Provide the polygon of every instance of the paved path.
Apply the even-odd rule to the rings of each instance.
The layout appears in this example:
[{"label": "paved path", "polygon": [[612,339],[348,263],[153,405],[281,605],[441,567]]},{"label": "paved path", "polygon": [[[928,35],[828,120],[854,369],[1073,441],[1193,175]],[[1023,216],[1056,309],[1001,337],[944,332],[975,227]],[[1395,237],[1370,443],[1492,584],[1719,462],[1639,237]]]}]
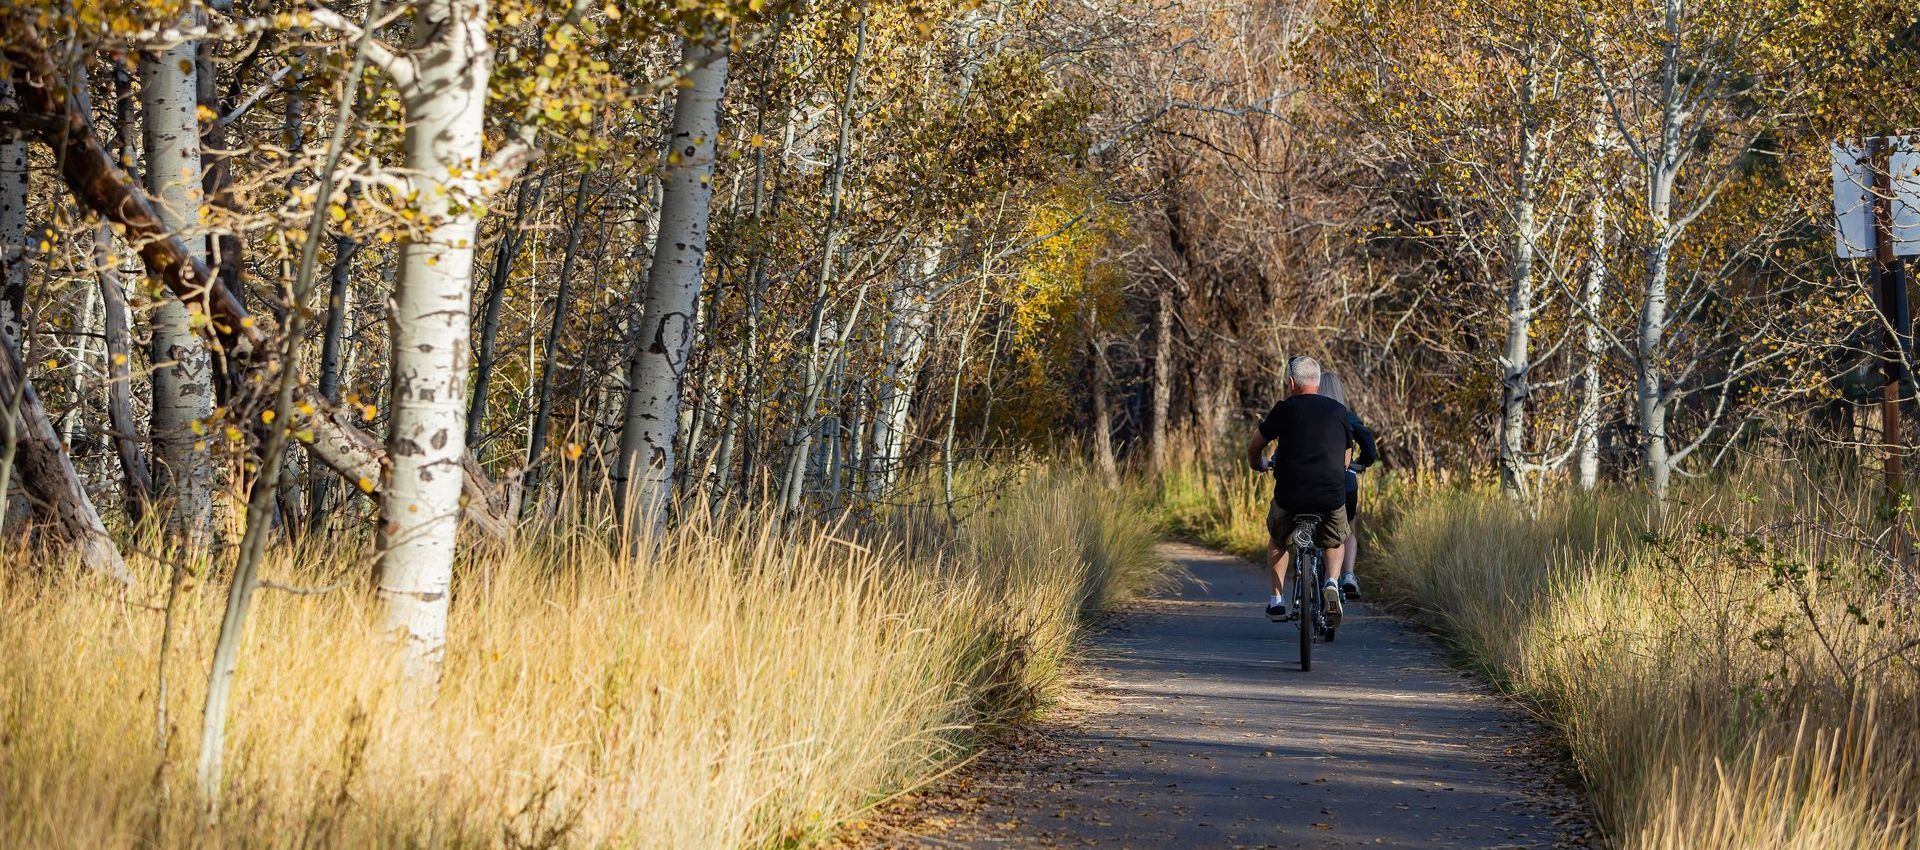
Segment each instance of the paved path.
[{"label": "paved path", "polygon": [[1507,703],[1446,663],[1432,642],[1409,626],[1362,606],[1350,606],[1336,643],[1317,645],[1311,674],[1297,669],[1297,628],[1267,622],[1259,612],[1267,588],[1250,563],[1197,547],[1169,544],[1163,553],[1185,565],[1196,579],[1160,600],[1144,604],[1092,640],[1082,667],[1091,702],[1023,734],[915,805],[885,846],[1002,848],[1049,847],[1173,848],[1298,847],[1578,847],[1591,828],[1585,806],[1553,776],[1552,760],[1541,755],[1539,731]]}]

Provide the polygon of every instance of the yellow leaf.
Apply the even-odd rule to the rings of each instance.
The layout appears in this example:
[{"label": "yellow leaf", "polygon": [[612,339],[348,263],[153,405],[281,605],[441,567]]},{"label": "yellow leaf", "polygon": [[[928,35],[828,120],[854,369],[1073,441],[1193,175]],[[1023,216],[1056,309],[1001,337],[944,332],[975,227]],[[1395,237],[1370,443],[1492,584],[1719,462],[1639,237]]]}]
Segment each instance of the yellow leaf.
[{"label": "yellow leaf", "polygon": [[275,417],[275,411],[271,410],[263,410],[260,415],[261,420],[265,423],[271,424]]},{"label": "yellow leaf", "polygon": [[370,494],[374,492],[374,481],[362,475],[358,480],[357,484],[364,493]]}]

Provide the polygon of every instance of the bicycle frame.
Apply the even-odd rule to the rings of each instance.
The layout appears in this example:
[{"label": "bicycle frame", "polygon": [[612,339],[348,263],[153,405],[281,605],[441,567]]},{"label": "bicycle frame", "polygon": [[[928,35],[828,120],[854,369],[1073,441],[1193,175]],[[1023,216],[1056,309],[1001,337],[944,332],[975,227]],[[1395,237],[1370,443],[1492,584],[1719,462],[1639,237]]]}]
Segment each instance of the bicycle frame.
[{"label": "bicycle frame", "polygon": [[1304,515],[1296,519],[1296,524],[1289,538],[1293,598],[1300,604],[1299,627],[1299,645],[1302,671],[1310,671],[1312,643],[1327,634],[1323,595],[1324,553],[1313,543],[1312,534],[1322,518],[1316,515]]}]

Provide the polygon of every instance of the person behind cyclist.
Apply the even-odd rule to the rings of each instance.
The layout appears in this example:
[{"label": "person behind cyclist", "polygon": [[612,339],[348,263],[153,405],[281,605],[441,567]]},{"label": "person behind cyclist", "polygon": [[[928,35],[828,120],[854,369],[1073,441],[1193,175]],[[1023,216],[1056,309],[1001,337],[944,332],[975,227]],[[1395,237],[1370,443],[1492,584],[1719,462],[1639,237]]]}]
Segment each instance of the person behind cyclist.
[{"label": "person behind cyclist", "polygon": [[1357,445],[1357,452],[1351,457],[1346,469],[1346,509],[1349,528],[1349,542],[1344,548],[1345,562],[1342,566],[1341,590],[1346,599],[1357,599],[1361,596],[1356,571],[1360,519],[1358,500],[1360,473],[1365,471],[1378,460],[1376,436],[1353,410],[1346,394],[1343,382],[1335,372],[1323,368],[1320,393],[1348,406],[1348,423]]},{"label": "person behind cyclist", "polygon": [[[1319,392],[1322,374],[1317,360],[1299,355],[1288,362],[1285,398],[1273,406],[1247,447],[1247,462],[1255,471],[1274,473],[1275,488],[1267,519],[1270,540],[1271,596],[1266,610],[1270,619],[1284,620],[1289,612],[1285,592],[1289,556],[1287,543],[1296,516],[1311,513],[1321,517],[1313,531],[1314,543],[1324,551],[1327,568],[1324,617],[1336,628],[1343,612],[1338,585],[1348,527],[1345,512],[1345,478],[1349,446],[1354,442],[1346,407]],[[1266,453],[1269,444],[1277,447],[1270,460]]]}]

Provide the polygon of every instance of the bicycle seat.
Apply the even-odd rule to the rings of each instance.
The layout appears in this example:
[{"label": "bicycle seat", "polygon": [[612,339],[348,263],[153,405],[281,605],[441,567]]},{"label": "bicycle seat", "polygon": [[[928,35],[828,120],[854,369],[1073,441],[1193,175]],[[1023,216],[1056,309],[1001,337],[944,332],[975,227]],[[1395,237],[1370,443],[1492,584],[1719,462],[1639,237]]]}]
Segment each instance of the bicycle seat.
[{"label": "bicycle seat", "polygon": [[1314,513],[1295,514],[1294,521],[1294,527],[1291,536],[1296,545],[1306,548],[1313,547],[1313,532],[1325,519],[1324,514]]}]

